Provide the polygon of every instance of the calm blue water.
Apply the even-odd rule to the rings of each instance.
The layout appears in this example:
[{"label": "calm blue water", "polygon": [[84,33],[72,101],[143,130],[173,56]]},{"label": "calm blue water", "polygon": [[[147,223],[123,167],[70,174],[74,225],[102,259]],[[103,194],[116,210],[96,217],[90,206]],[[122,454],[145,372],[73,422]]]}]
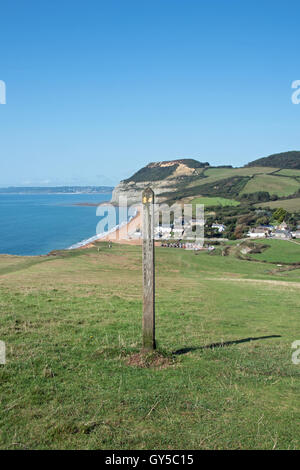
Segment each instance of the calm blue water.
[{"label": "calm blue water", "polygon": [[96,227],[100,219],[96,214],[97,207],[77,206],[73,203],[86,202],[98,203],[111,200],[111,193],[106,194],[71,194],[53,195],[0,195],[0,253],[20,255],[36,255],[47,254],[52,250],[68,248],[72,245],[96,235]]}]

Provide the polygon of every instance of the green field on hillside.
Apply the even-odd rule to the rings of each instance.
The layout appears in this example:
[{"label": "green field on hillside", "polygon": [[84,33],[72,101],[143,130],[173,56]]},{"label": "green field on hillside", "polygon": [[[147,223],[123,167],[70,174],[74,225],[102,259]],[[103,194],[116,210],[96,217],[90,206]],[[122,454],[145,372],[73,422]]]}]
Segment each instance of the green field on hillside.
[{"label": "green field on hillside", "polygon": [[271,201],[264,203],[259,203],[254,206],[258,207],[270,207],[271,209],[282,208],[288,211],[289,212],[300,212],[300,198],[292,198],[294,199],[279,200],[275,201]]},{"label": "green field on hillside", "polygon": [[295,177],[300,177],[300,170],[298,169],[283,169],[276,173],[277,174],[286,176]]},{"label": "green field on hillside", "polygon": [[292,363],[291,343],[299,338],[300,270],[282,272],[271,264],[239,260],[233,256],[226,257],[166,248],[156,248],[157,276],[157,332],[158,350],[156,354],[144,357],[137,355],[141,347],[142,277],[140,247],[115,245],[110,249],[102,242],[99,252],[94,248],[35,258],[1,256],[0,297],[1,332],[0,339],[7,343],[7,365],[0,365],[1,406],[0,411],[0,448],[5,449],[143,449],[296,449],[300,447],[298,427],[300,415],[299,405],[300,367]]},{"label": "green field on hillside", "polygon": [[242,190],[241,194],[258,192],[259,191],[268,191],[271,195],[275,194],[279,196],[287,196],[292,194],[296,192],[300,187],[300,183],[294,179],[289,177],[283,177],[272,175],[259,175],[253,177],[246,185]]},{"label": "green field on hillside", "polygon": [[262,244],[270,246],[261,253],[253,254],[252,253],[251,257],[261,261],[281,263],[300,263],[300,241],[294,240],[296,241],[277,240],[268,239],[256,242]]},{"label": "green field on hillside", "polygon": [[248,167],[244,168],[212,168],[204,169],[204,172],[205,176],[217,176],[221,178],[225,178],[233,176],[252,176],[258,174],[265,174],[272,173],[277,170],[277,168],[263,167]]},{"label": "green field on hillside", "polygon": [[220,206],[238,206],[240,203],[237,201],[232,199],[228,199],[220,197],[198,197],[189,202],[193,204],[193,205],[198,204],[203,204],[207,207]]},{"label": "green field on hillside", "polygon": [[[261,192],[268,192],[272,195],[276,195],[280,197],[288,196],[294,194],[300,187],[300,178],[297,178],[297,170],[281,170],[271,167],[255,167],[233,168],[215,167],[217,168],[207,168],[201,169],[202,173],[188,177],[174,185],[173,191],[167,191],[160,195],[171,201],[178,200],[193,196],[198,197],[202,196],[207,197],[220,197],[228,199],[238,199],[241,195],[245,194]],[[280,171],[284,172],[287,171],[286,175]]]},{"label": "green field on hillside", "polygon": [[[249,167],[245,168],[212,168],[204,169],[203,172],[204,177],[194,178],[188,186],[188,188],[199,186],[200,191],[202,185],[213,185],[218,182],[233,177],[245,178],[245,185],[240,194],[248,193],[252,193],[260,191],[267,191],[271,194],[275,194],[279,196],[287,196],[296,192],[300,187],[300,180],[295,179],[297,170],[281,170],[291,172],[287,176],[281,175],[280,177],[280,172],[277,173],[277,169],[268,167]],[[216,196],[218,196],[219,188],[216,188]]]}]

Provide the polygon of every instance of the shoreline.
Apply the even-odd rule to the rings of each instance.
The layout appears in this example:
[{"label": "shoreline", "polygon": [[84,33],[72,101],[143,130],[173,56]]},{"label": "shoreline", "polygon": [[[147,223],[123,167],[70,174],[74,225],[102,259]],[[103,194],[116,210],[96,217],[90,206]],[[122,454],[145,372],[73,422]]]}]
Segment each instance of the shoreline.
[{"label": "shoreline", "polygon": [[112,229],[110,231],[101,233],[90,238],[79,242],[66,249],[69,250],[83,249],[87,248],[94,247],[96,242],[103,241],[109,241],[115,243],[123,243],[132,244],[136,245],[141,244],[141,238],[136,238],[132,236],[141,225],[141,209],[137,208],[135,214],[127,221],[117,225]]}]

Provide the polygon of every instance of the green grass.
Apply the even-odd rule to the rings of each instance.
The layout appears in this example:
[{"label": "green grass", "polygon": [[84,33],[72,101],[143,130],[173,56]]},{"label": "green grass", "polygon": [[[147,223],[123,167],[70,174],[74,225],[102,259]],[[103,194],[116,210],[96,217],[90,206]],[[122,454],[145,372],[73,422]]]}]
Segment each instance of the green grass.
[{"label": "green grass", "polygon": [[270,207],[271,209],[282,208],[288,211],[289,212],[300,212],[300,198],[292,198],[294,199],[279,200],[275,201],[271,201],[264,203],[259,203],[254,206],[258,207]]},{"label": "green grass", "polygon": [[295,193],[300,187],[300,183],[294,179],[290,177],[279,176],[273,175],[259,175],[253,177],[246,185],[241,192],[241,194],[248,193],[252,193],[260,191],[267,191],[272,195],[274,194],[280,196],[287,196]]},{"label": "green grass", "polygon": [[247,167],[245,168],[209,168],[204,170],[205,176],[217,176],[221,178],[225,178],[235,176],[252,176],[258,174],[265,174],[272,173],[277,170],[277,168],[265,167]]},{"label": "green grass", "polygon": [[[263,167],[248,167],[244,168],[204,168],[202,172],[202,178],[193,178],[192,182],[187,186],[190,187],[199,186],[214,183],[227,178],[238,177],[236,176],[245,177],[250,177],[256,175],[262,175],[272,173],[277,170],[277,168]],[[203,175],[205,176],[203,179]]]},{"label": "green grass", "polygon": [[[291,343],[299,338],[300,270],[282,271],[272,264],[239,260],[233,256],[225,257],[157,247],[157,340],[159,353],[169,360],[169,367],[136,367],[127,364],[127,359],[141,348],[142,277],[141,266],[141,251],[139,247],[115,245],[109,250],[105,244],[100,244],[100,252],[95,248],[37,258],[0,257],[1,268],[0,289],[1,340],[6,340],[8,364],[0,366],[0,445],[2,449],[286,449],[299,449],[299,401],[300,367],[291,363]],[[227,342],[227,347],[206,347],[212,344]],[[185,354],[170,354],[180,350]]]},{"label": "green grass", "polygon": [[220,206],[238,206],[239,202],[235,200],[219,197],[198,197],[189,202],[193,204],[193,205],[198,204],[203,204],[207,207]]},{"label": "green grass", "polygon": [[300,170],[298,169],[282,169],[276,174],[287,176],[296,177],[300,177]]},{"label": "green grass", "polygon": [[[263,191],[268,192],[272,195],[276,195],[280,197],[288,196],[294,194],[300,187],[300,178],[297,178],[297,170],[280,170],[272,167],[247,167],[243,168],[204,168],[201,175],[186,177],[175,185],[172,189],[160,195],[171,201],[193,196],[198,197],[202,196],[209,197],[220,197],[228,199],[237,198],[242,194],[253,193]],[[285,171],[287,172],[285,177]]]},{"label": "green grass", "polygon": [[295,241],[275,240],[271,240],[270,239],[257,241],[259,243],[270,246],[261,253],[251,255],[252,258],[262,261],[265,261],[275,263],[287,263],[289,264],[300,263],[300,242]]}]

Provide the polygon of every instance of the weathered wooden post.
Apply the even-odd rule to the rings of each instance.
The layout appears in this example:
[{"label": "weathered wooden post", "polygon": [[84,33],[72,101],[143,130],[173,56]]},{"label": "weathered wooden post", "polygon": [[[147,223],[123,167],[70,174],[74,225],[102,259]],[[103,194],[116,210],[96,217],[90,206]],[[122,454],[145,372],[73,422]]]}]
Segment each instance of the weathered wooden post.
[{"label": "weathered wooden post", "polygon": [[151,351],[156,348],[155,335],[155,270],[154,247],[154,191],[149,187],[142,192],[143,218],[143,225],[142,229],[143,241],[143,350],[147,351]]}]

